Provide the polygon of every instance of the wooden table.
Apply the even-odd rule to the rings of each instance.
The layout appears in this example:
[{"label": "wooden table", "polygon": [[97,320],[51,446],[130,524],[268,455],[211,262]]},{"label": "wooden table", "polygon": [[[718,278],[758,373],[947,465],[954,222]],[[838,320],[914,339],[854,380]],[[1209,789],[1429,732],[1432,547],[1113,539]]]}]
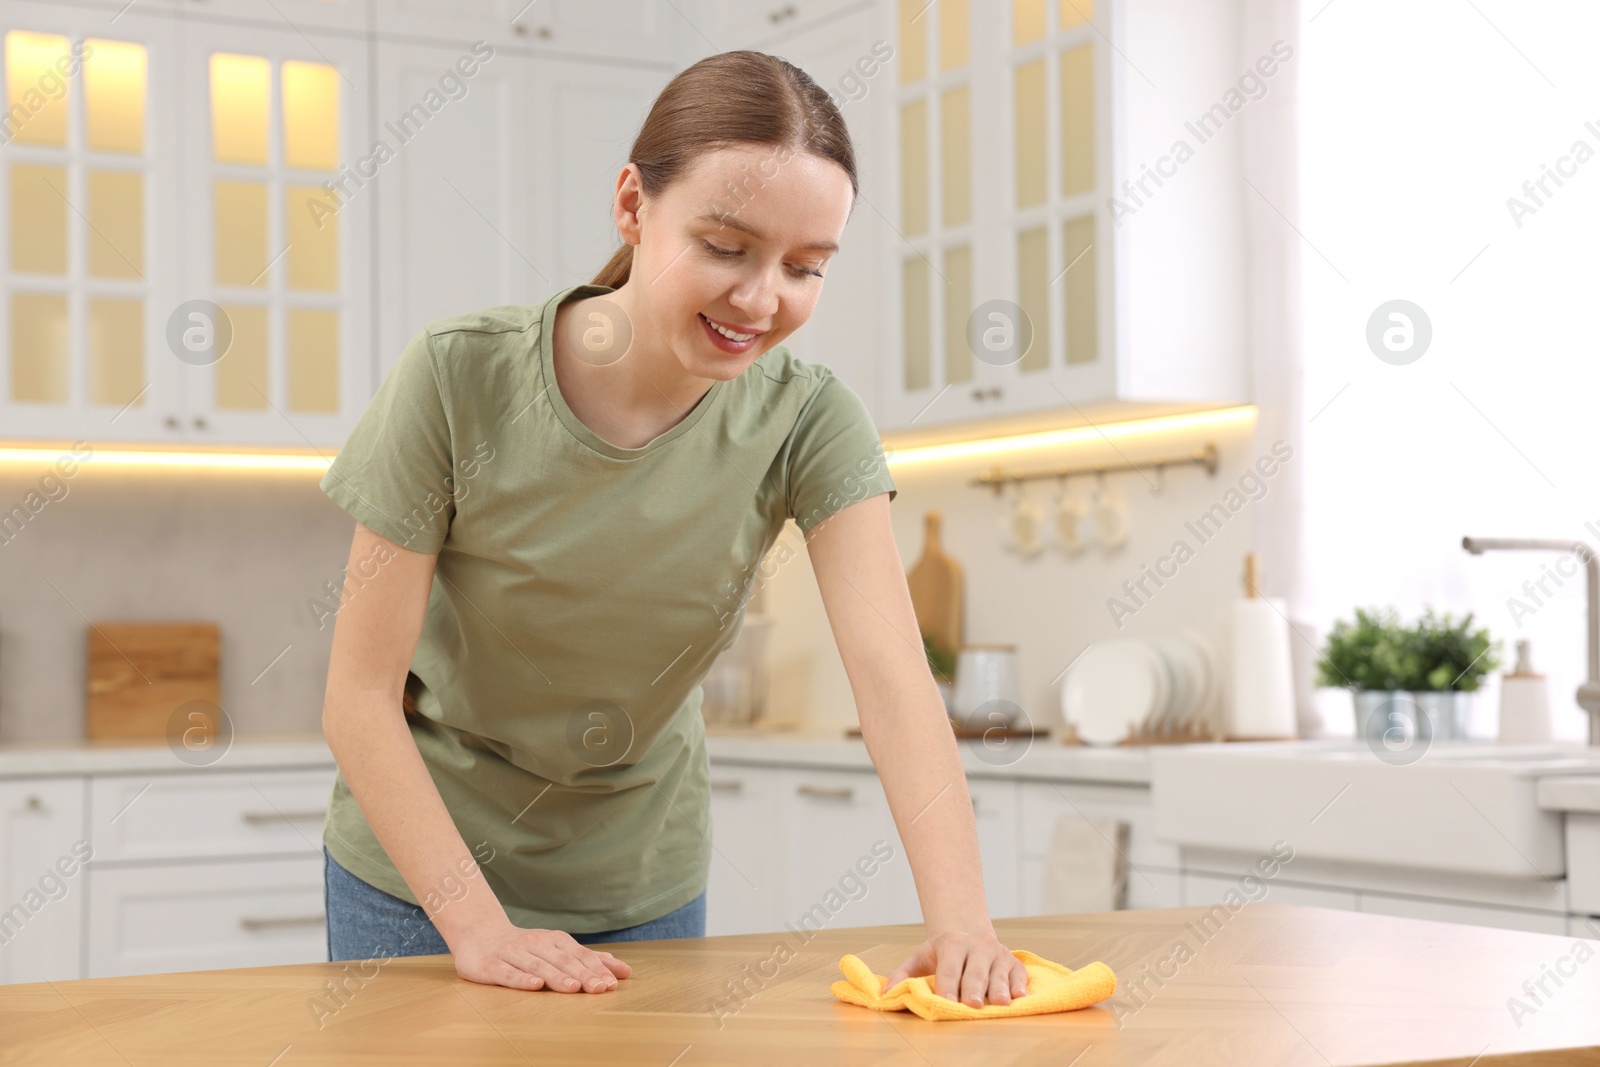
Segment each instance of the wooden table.
[{"label": "wooden table", "polygon": [[[933,1023],[905,1012],[883,1013],[839,1002],[829,992],[841,954],[853,951],[884,976],[920,941],[920,925],[824,929],[803,943],[795,932],[607,945],[635,969],[612,993],[594,994],[520,991],[459,980],[447,955],[404,958],[361,964],[308,964],[0,987],[0,1063],[289,1067],[332,1064],[444,1064],[686,1067],[708,1064],[885,1065],[1048,1064],[1054,1067],[1407,1064],[1600,1064],[1600,945],[1593,941],[1261,902],[1230,912],[1199,907],[1001,920],[995,924],[1004,942],[1074,967],[1103,959],[1120,976],[1117,997],[1091,1009],[1042,1016]],[[1570,972],[1534,1007],[1522,985],[1561,970]],[[743,977],[749,992],[741,1005],[729,997],[728,982]],[[343,979],[349,991],[339,1007],[324,984]],[[1507,1003],[1515,997],[1534,1010],[1515,1019]]]}]

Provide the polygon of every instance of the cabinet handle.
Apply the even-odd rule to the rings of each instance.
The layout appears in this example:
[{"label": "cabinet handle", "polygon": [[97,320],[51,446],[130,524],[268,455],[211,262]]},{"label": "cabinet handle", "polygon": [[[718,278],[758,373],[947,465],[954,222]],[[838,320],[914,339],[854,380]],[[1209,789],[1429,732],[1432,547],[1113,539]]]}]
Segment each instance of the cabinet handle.
[{"label": "cabinet handle", "polygon": [[32,812],[43,810],[43,802],[39,795],[35,794],[30,794],[26,799],[24,803],[25,810]]},{"label": "cabinet handle", "polygon": [[239,921],[241,927],[247,930],[256,930],[287,926],[322,925],[325,921],[325,916],[320,913],[313,915],[257,918],[247,917],[241,917]]},{"label": "cabinet handle", "polygon": [[785,20],[794,18],[796,14],[796,9],[791,3],[773,11],[769,14],[769,21],[775,24],[779,23]]},{"label": "cabinet handle", "polygon": [[537,36],[543,40],[550,40],[553,36],[553,32],[549,26],[541,25],[537,31]]},{"label": "cabinet handle", "polygon": [[241,816],[244,821],[251,824],[320,820],[326,819],[326,809],[294,812],[244,812]]},{"label": "cabinet handle", "polygon": [[520,36],[525,36],[528,32],[526,25],[520,22],[513,23],[513,32]]},{"label": "cabinet handle", "polygon": [[823,787],[806,784],[802,784],[797,787],[797,792],[802,795],[843,799],[849,799],[853,797],[853,787]]},{"label": "cabinet handle", "polygon": [[195,416],[193,420],[193,425],[195,429],[204,430],[207,428],[207,423],[204,417],[200,416]]},{"label": "cabinet handle", "polygon": [[164,418],[165,425],[168,429],[177,430],[180,425],[179,421],[176,416],[169,415]]},{"label": "cabinet handle", "polygon": [[710,783],[712,790],[725,790],[735,792],[742,791],[742,780],[712,780]]},{"label": "cabinet handle", "polygon": [[994,399],[1000,399],[1002,392],[1001,387],[995,386],[987,389],[977,388],[974,389],[972,395],[975,400]]}]

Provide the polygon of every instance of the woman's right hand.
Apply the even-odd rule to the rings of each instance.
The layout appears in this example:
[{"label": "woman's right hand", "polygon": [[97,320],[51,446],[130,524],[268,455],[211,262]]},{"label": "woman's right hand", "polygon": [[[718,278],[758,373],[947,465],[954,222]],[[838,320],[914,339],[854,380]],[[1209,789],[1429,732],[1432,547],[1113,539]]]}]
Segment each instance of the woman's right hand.
[{"label": "woman's right hand", "polygon": [[506,920],[505,924],[469,933],[461,945],[450,945],[457,973],[466,980],[521,989],[549,989],[561,992],[604,992],[615,988],[617,980],[631,976],[631,967],[608,952],[587,948],[565,931],[520,928]]}]

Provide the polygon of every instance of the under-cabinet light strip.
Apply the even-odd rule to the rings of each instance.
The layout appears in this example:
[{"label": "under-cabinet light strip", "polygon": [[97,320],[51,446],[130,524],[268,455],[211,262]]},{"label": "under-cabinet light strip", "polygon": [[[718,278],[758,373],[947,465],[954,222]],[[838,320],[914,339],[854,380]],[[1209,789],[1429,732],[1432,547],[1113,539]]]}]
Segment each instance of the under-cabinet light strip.
[{"label": "under-cabinet light strip", "polygon": [[1165,433],[1188,432],[1245,424],[1256,418],[1257,410],[1252,404],[1229,408],[1090,425],[969,441],[894,449],[887,454],[890,466],[941,460],[956,460],[1038,448],[1098,444],[1111,440],[1148,436]]}]

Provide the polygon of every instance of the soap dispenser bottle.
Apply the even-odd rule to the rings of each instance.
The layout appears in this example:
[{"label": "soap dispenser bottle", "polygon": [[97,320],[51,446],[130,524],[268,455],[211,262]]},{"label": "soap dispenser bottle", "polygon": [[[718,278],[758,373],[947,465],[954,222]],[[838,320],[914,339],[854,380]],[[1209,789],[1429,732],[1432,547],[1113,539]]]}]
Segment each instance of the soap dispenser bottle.
[{"label": "soap dispenser bottle", "polygon": [[1533,671],[1530,659],[1530,643],[1528,639],[1517,639],[1516,644],[1516,663],[1513,672],[1503,675],[1500,701],[1498,739],[1501,743],[1525,743],[1548,742],[1552,737],[1549,691],[1546,677]]}]

